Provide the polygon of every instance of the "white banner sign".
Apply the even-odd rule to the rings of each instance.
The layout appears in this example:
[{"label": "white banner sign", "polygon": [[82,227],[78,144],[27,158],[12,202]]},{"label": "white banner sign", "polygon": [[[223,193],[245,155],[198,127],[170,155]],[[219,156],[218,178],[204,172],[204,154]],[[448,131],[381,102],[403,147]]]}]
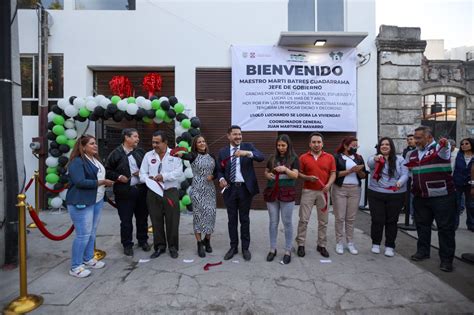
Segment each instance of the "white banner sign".
[{"label": "white banner sign", "polygon": [[314,50],[306,49],[299,50],[272,46],[232,46],[232,124],[240,125],[244,131],[357,131],[356,82],[356,49],[339,48]]}]

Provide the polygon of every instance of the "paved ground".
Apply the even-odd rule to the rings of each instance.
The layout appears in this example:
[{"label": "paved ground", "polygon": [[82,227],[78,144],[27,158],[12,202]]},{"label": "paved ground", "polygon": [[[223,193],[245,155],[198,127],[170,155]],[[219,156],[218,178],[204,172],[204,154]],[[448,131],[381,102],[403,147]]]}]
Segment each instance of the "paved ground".
[{"label": "paved ground", "polygon": [[[244,262],[240,254],[231,261],[223,261],[222,257],[228,249],[227,220],[225,210],[218,210],[216,232],[212,241],[214,252],[203,259],[197,257],[192,229],[192,215],[182,215],[180,231],[180,256],[176,261],[167,255],[145,262],[139,262],[140,259],[148,259],[149,254],[137,249],[133,258],[124,257],[119,242],[119,221],[115,210],[109,207],[104,210],[98,234],[97,246],[107,251],[106,268],[93,273],[88,279],[76,279],[67,275],[72,237],[63,242],[55,242],[45,239],[38,230],[32,230],[28,237],[28,268],[29,292],[42,295],[46,301],[34,314],[146,314],[158,312],[169,313],[235,313],[254,314],[258,313],[345,314],[391,314],[472,313],[474,309],[473,297],[474,287],[473,275],[474,266],[465,264],[459,261],[455,262],[456,271],[451,274],[443,274],[437,269],[438,259],[436,251],[432,252],[432,259],[420,264],[414,264],[404,257],[413,252],[415,241],[405,234],[399,233],[398,253],[393,259],[370,253],[370,238],[366,233],[369,220],[367,214],[359,212],[355,239],[360,251],[359,255],[353,256],[346,252],[343,256],[334,253],[334,218],[331,213],[328,234],[331,263],[321,263],[322,257],[315,251],[315,215],[311,219],[311,227],[308,234],[307,254],[306,258],[298,258],[294,253],[291,265],[281,265],[283,234],[280,226],[278,260],[271,263],[265,261],[268,248],[268,214],[264,211],[251,211],[252,262]],[[0,305],[4,305],[18,294],[18,269],[0,271]],[[70,226],[69,215],[44,213],[41,218],[48,223],[48,228],[58,235]],[[224,263],[204,272],[203,265],[220,261]],[[297,221],[297,211],[295,211],[293,226]],[[187,264],[184,259],[194,261]]]}]

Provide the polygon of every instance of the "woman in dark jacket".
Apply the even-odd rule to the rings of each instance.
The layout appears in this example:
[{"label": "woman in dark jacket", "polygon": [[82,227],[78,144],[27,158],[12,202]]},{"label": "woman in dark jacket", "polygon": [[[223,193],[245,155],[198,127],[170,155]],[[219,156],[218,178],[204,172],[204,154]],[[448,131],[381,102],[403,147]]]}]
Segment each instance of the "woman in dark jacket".
[{"label": "woman in dark jacket", "polygon": [[352,255],[359,254],[353,242],[353,234],[355,217],[358,211],[361,192],[361,179],[366,178],[366,172],[364,160],[361,156],[357,154],[358,143],[357,138],[350,136],[344,138],[337,150],[335,155],[336,163],[336,179],[332,189],[332,199],[335,218],[336,242],[336,253],[340,254],[344,253],[343,237],[345,232],[347,248]]},{"label": "woman in dark jacket", "polygon": [[70,161],[67,167],[68,171],[70,185],[66,197],[66,202],[68,211],[74,224],[76,236],[73,242],[70,275],[76,277],[81,278],[89,276],[91,272],[87,268],[99,269],[105,266],[105,262],[97,261],[94,257],[94,247],[96,232],[100,217],[101,210],[104,202],[105,188],[113,185],[113,181],[105,179],[105,167],[99,162],[98,150],[96,140],[93,136],[87,135],[83,135],[77,141],[73,149],[70,157]]},{"label": "woman in dark jacket", "polygon": [[456,218],[456,229],[459,225],[459,217],[461,214],[461,202],[463,195],[465,199],[466,213],[466,223],[468,230],[474,232],[474,203],[470,194],[471,190],[471,171],[474,155],[474,139],[470,138],[466,138],[461,141],[460,149],[456,157],[453,175],[453,179],[455,184],[457,201],[458,212]]}]

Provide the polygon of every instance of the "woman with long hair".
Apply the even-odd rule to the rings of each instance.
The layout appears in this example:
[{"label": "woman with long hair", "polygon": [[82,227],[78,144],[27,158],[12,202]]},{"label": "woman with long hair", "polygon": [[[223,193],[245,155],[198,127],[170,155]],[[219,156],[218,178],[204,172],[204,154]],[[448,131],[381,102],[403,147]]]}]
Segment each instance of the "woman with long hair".
[{"label": "woman with long hair", "polygon": [[197,245],[198,257],[206,257],[206,252],[211,253],[212,249],[210,242],[211,235],[214,231],[216,216],[216,193],[213,181],[216,177],[216,162],[214,157],[209,154],[209,150],[205,139],[202,135],[194,136],[191,147],[191,153],[186,153],[183,151],[178,151],[174,154],[185,160],[190,161],[193,174],[190,196],[193,204],[193,226]]},{"label": "woman with long hair", "polygon": [[458,213],[456,217],[456,229],[459,225],[459,220],[462,210],[461,202],[463,197],[465,198],[466,218],[466,227],[472,232],[474,232],[474,203],[471,194],[471,170],[473,166],[474,156],[474,139],[470,138],[461,139],[460,145],[460,149],[456,157],[453,175],[453,179],[455,184],[456,192]]},{"label": "woman with long hair", "polygon": [[368,198],[371,216],[371,223],[372,253],[379,254],[384,227],[385,227],[385,250],[384,255],[390,258],[394,256],[395,241],[398,229],[397,225],[401,208],[403,207],[407,188],[408,170],[405,165],[405,161],[402,156],[396,155],[396,151],[394,143],[392,139],[388,137],[383,137],[378,141],[376,154],[368,159],[367,163],[372,175],[369,180],[368,193]]},{"label": "woman with long hair", "polygon": [[105,187],[111,187],[114,182],[105,178],[105,168],[101,163],[98,154],[98,147],[95,137],[88,135],[83,135],[77,141],[71,153],[69,162],[67,166],[69,179],[69,186],[66,198],[67,208],[73,222],[75,229],[76,236],[73,242],[72,251],[71,267],[69,271],[69,275],[80,278],[89,276],[91,272],[89,268],[96,269],[103,268],[105,263],[94,258],[94,245],[96,237],[96,232],[100,219],[101,211],[103,206],[105,193]]},{"label": "woman with long hair", "polygon": [[273,261],[277,253],[277,237],[280,215],[283,222],[285,233],[285,252],[283,259],[283,264],[289,264],[291,260],[291,252],[293,236],[292,215],[295,204],[295,197],[296,193],[295,189],[296,181],[298,177],[299,161],[298,157],[294,151],[291,140],[287,134],[282,134],[277,137],[275,144],[275,154],[269,158],[265,171],[265,176],[267,179],[267,185],[264,194],[264,198],[267,204],[270,220],[269,226],[270,242],[270,251],[267,256],[267,261]]},{"label": "woman with long hair", "polygon": [[336,239],[337,243],[336,248],[336,253],[340,254],[344,254],[344,249],[343,238],[345,229],[345,236],[349,252],[354,255],[359,253],[353,241],[354,222],[358,210],[361,193],[361,179],[366,177],[365,163],[362,157],[357,153],[358,145],[358,140],[353,136],[349,136],[342,139],[335,156],[336,162],[336,179],[332,189],[332,193],[333,209],[335,217],[335,221]]}]

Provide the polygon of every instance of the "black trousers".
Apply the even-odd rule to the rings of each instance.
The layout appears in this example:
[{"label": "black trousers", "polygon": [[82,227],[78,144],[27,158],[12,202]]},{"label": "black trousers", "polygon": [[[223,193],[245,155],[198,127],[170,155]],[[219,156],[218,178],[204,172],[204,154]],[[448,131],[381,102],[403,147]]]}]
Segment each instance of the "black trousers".
[{"label": "black trousers", "polygon": [[240,230],[242,246],[242,249],[248,249],[250,242],[250,225],[249,212],[252,200],[252,196],[244,184],[239,185],[233,184],[224,193],[224,200],[227,208],[228,220],[228,229],[230,241],[230,246],[233,248],[237,248],[239,243],[238,236],[238,224],[240,219]]},{"label": "black trousers", "polygon": [[385,246],[388,247],[395,248],[395,240],[397,235],[398,227],[397,225],[400,213],[405,201],[406,193],[384,193],[368,190],[368,198],[371,217],[371,233],[372,243],[376,245],[380,245],[382,240],[383,231],[385,227]]},{"label": "black trousers", "polygon": [[114,196],[117,207],[121,223],[120,224],[120,230],[121,242],[124,247],[129,247],[133,246],[133,216],[135,216],[136,226],[136,237],[140,246],[148,241],[147,227],[148,229],[148,211],[146,203],[146,195],[147,189],[145,185],[136,185],[131,187],[130,192],[127,198],[123,198],[119,195]]},{"label": "black trousers", "polygon": [[456,198],[454,193],[445,196],[425,198],[414,196],[414,202],[416,226],[418,235],[417,252],[426,255],[430,255],[431,227],[434,219],[438,228],[439,250],[439,255],[442,262],[452,262],[454,257],[455,249],[455,226],[456,204]]},{"label": "black trousers", "polygon": [[162,197],[150,190],[148,190],[147,197],[147,202],[153,229],[154,250],[161,249],[165,250],[167,247],[171,249],[179,250],[179,223],[180,219],[179,196],[177,188],[171,188],[164,191],[164,195]]}]

